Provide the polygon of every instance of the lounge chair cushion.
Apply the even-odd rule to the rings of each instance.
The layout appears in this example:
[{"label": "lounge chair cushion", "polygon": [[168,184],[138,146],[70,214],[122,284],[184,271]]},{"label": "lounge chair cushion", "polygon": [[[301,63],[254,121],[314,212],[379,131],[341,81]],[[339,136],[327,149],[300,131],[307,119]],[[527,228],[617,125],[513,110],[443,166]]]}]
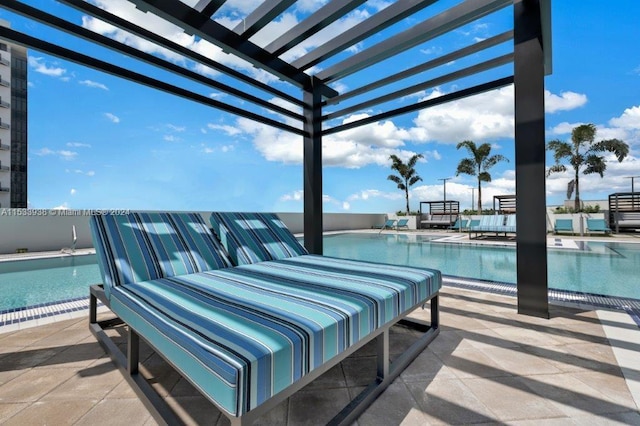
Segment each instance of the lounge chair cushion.
[{"label": "lounge chair cushion", "polygon": [[244,414],[368,335],[377,328],[408,312],[437,292],[441,285],[440,271],[352,261],[311,255],[302,256],[185,276],[166,278],[120,286],[113,290],[110,309],[170,359],[181,373],[190,379],[199,390],[232,415]]},{"label": "lounge chair cushion", "polygon": [[290,232],[276,214],[270,213],[251,213],[213,212],[210,219],[214,231],[227,251],[234,265],[250,264],[263,261],[275,260],[307,254],[307,251]]},{"label": "lounge chair cushion", "polygon": [[224,250],[212,234],[201,216],[196,213],[149,213],[136,212],[122,215],[92,216],[90,223],[95,247],[105,286],[105,292],[109,298],[111,288],[125,284],[225,268],[231,266]]}]

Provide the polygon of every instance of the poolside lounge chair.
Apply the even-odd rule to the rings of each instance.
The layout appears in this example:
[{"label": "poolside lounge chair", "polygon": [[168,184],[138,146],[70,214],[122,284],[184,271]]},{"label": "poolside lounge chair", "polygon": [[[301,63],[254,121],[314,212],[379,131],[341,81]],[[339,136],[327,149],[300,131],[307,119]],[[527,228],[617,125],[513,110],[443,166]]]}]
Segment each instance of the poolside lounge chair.
[{"label": "poolside lounge chair", "polygon": [[409,229],[408,225],[409,219],[399,219],[396,225],[396,230],[398,230],[401,228],[406,228],[407,230]]},{"label": "poolside lounge chair", "polygon": [[[96,254],[105,285],[91,287],[90,308],[90,328],[155,418],[170,425],[179,423],[173,412],[139,372],[139,338],[145,341],[235,424],[249,424],[373,339],[378,341],[378,379],[333,419],[337,422],[350,424],[438,334],[438,292],[441,286],[440,271],[347,260],[310,255],[274,214],[217,213],[211,216],[211,223],[217,239],[198,213],[154,213],[93,216],[90,220]],[[399,322],[415,324],[404,319],[405,315],[431,300],[431,324],[420,324],[424,333],[405,354],[389,363],[389,328]],[[119,320],[127,324],[128,344],[126,357],[104,331]],[[96,299],[101,300],[119,319],[97,321]]]},{"label": "poolside lounge chair", "polygon": [[554,229],[554,233],[556,234],[560,232],[570,232],[574,236],[575,232],[573,228],[573,220],[571,219],[557,219],[555,220]]},{"label": "poolside lounge chair", "polygon": [[504,230],[505,234],[510,233],[516,233],[517,226],[516,225],[516,215],[514,214],[510,214],[512,215],[507,215],[506,220],[504,227]]},{"label": "poolside lounge chair", "polygon": [[371,228],[383,230],[389,228],[387,229],[392,229],[394,228],[396,224],[396,220],[394,219],[387,219],[384,224],[380,225],[375,225]]},{"label": "poolside lounge chair", "polygon": [[449,227],[450,230],[457,230],[460,232],[468,227],[469,223],[469,220],[458,217],[458,218],[454,224]]},{"label": "poolside lounge chair", "polygon": [[607,234],[611,233],[611,229],[607,227],[604,219],[593,219],[587,218],[587,231],[589,235],[592,232],[602,232],[606,234]]}]

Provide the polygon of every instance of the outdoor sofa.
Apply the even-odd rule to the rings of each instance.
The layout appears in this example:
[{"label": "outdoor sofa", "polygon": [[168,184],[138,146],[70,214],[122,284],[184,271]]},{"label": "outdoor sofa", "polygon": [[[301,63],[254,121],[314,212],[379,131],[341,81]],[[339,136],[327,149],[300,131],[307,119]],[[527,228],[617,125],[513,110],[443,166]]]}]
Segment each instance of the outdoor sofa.
[{"label": "outdoor sofa", "polygon": [[470,236],[474,233],[476,238],[485,234],[495,234],[495,236],[502,234],[506,236],[510,233],[516,233],[516,214],[506,215],[497,214],[495,215],[485,215],[481,216],[479,223],[469,228],[469,238],[473,238]]},{"label": "outdoor sofa", "polygon": [[440,227],[449,227],[457,221],[458,217],[457,213],[451,214],[426,214],[421,216],[426,218],[420,220],[421,228]]},{"label": "outdoor sofa", "polygon": [[[92,233],[104,284],[91,287],[90,308],[90,329],[109,353],[156,420],[172,424],[180,422],[139,371],[139,338],[145,341],[235,424],[249,424],[373,339],[377,340],[377,379],[333,418],[333,424],[350,424],[439,333],[438,294],[442,282],[440,271],[341,259],[309,254],[275,214],[214,213],[211,217],[212,232],[199,213],[131,213],[124,215],[104,215],[91,217]],[[398,323],[423,331],[413,345],[391,363],[389,359],[389,328]],[[119,322],[127,324],[128,347],[126,357],[105,331]],[[405,319],[408,314],[430,300],[431,323]],[[118,318],[97,321],[97,300],[102,301]]]}]

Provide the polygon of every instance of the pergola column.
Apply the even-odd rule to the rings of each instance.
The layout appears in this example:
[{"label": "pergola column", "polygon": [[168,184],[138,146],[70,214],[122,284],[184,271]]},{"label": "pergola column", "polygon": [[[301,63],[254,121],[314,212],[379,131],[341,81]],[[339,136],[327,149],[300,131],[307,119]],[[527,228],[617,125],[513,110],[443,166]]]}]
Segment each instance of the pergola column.
[{"label": "pergola column", "polygon": [[514,5],[514,77],[515,99],[515,148],[517,211],[517,279],[518,313],[549,318],[548,299],[547,255],[546,241],[547,237],[545,179],[545,155],[544,60],[540,0],[515,0]]},{"label": "pergola column", "polygon": [[304,245],[311,254],[323,254],[323,216],[322,193],[322,120],[321,116],[322,110],[321,104],[322,96],[321,92],[322,86],[316,78],[312,76],[311,87],[305,88],[303,99],[304,103],[303,112],[304,120],[303,129],[305,133],[303,137],[304,208]]}]

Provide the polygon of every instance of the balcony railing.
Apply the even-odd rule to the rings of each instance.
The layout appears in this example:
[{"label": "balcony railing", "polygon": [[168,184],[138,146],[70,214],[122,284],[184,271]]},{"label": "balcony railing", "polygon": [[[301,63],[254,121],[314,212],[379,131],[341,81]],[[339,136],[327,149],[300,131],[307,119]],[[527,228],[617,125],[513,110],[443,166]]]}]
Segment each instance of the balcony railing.
[{"label": "balcony railing", "polygon": [[0,150],[9,150],[11,149],[10,145],[0,143]]},{"label": "balcony railing", "polygon": [[10,66],[10,61],[4,58],[3,59],[0,55],[0,64],[7,66]]},{"label": "balcony railing", "polygon": [[8,187],[2,187],[0,183],[0,192],[10,192],[10,188]]},{"label": "balcony railing", "polygon": [[5,166],[0,163],[0,172],[3,171],[9,171],[12,169],[8,166]]},{"label": "balcony railing", "polygon": [[0,84],[1,86],[10,87],[10,82],[6,80],[3,80],[1,77],[0,79]]},{"label": "balcony railing", "polygon": [[10,127],[10,125],[8,123],[0,122],[0,128],[3,129],[9,129]]},{"label": "balcony railing", "polygon": [[10,104],[6,102],[5,102],[0,99],[0,107],[6,108],[10,108]]}]

